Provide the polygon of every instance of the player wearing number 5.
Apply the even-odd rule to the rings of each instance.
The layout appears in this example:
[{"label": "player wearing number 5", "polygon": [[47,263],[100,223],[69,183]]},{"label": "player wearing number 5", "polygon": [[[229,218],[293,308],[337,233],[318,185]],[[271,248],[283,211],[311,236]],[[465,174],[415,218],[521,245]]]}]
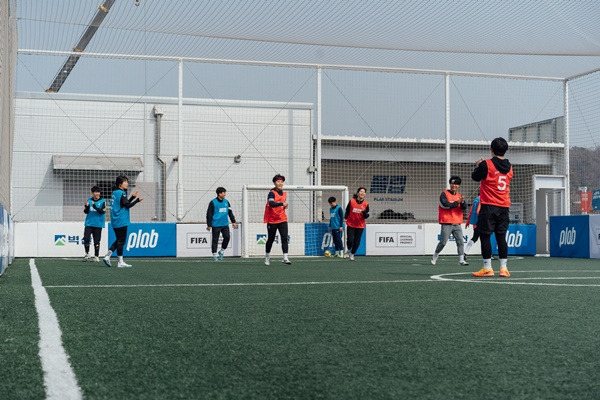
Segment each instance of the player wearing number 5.
[{"label": "player wearing number 5", "polygon": [[472,174],[472,179],[480,183],[480,199],[481,207],[476,228],[480,235],[482,256],[484,265],[482,269],[472,274],[477,277],[494,276],[491,261],[492,251],[490,237],[494,232],[498,247],[498,251],[500,262],[500,277],[510,277],[507,265],[508,246],[505,237],[509,223],[510,193],[510,183],[513,177],[513,170],[510,161],[504,158],[505,154],[508,149],[508,144],[504,138],[500,137],[494,139],[491,143],[491,152],[492,158],[485,160],[481,158],[475,163],[476,167]]}]

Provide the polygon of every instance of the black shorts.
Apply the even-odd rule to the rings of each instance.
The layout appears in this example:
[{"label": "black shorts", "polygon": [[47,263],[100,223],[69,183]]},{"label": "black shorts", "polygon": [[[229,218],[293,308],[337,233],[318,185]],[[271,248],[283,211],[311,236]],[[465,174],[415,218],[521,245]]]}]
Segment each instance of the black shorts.
[{"label": "black shorts", "polygon": [[490,235],[494,233],[497,235],[502,235],[507,232],[510,218],[509,217],[509,208],[490,205],[482,204],[479,212],[476,229],[482,234]]}]

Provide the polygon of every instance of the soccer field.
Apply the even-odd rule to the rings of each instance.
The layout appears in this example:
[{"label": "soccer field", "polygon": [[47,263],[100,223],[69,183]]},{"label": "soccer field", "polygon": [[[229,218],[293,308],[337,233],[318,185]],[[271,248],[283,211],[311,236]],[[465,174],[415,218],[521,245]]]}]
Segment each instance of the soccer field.
[{"label": "soccer field", "polygon": [[[43,368],[39,348],[41,320],[36,311],[34,291],[36,272],[42,278],[35,295],[46,292],[60,324],[63,345],[78,387],[86,399],[258,398],[263,399],[299,398],[373,399],[396,398],[443,399],[593,399],[600,393],[600,318],[597,311],[600,288],[600,266],[597,260],[544,258],[509,258],[510,278],[471,278],[470,273],[480,268],[473,255],[470,267],[459,267],[455,257],[441,257],[434,268],[427,257],[357,257],[357,261],[319,258],[294,259],[290,267],[274,261],[268,268],[260,259],[231,259],[217,263],[203,259],[130,259],[133,269],[108,268],[100,264],[71,259],[17,259],[0,280],[0,356],[3,373],[0,379],[0,399],[36,399],[45,397]],[[65,377],[56,373],[52,386]]]}]

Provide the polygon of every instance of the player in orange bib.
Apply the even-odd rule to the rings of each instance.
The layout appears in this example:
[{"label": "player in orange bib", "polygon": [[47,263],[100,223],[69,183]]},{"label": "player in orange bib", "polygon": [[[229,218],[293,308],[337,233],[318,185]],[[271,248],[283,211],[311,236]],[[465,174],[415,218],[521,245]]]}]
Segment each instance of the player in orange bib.
[{"label": "player in orange bib", "polygon": [[362,235],[366,225],[366,220],[369,216],[369,205],[367,201],[365,201],[366,192],[366,188],[362,187],[359,187],[356,193],[346,207],[344,218],[347,228],[347,245],[349,253],[349,259],[353,261],[361,241]]},{"label": "player in orange bib", "polygon": [[498,247],[498,251],[500,262],[500,268],[499,277],[511,277],[507,267],[507,261],[508,247],[505,236],[509,225],[510,191],[510,183],[513,177],[513,171],[511,163],[503,157],[508,149],[508,143],[503,137],[497,137],[491,143],[491,152],[492,158],[485,160],[481,158],[475,163],[476,167],[472,174],[472,179],[480,183],[480,199],[481,207],[476,228],[480,235],[482,256],[484,265],[482,269],[472,274],[473,276],[480,277],[494,276],[491,261],[492,251],[490,237],[494,232]]},{"label": "player in orange bib", "polygon": [[264,221],[267,225],[267,237],[265,258],[264,265],[270,265],[270,253],[278,230],[279,231],[283,254],[283,258],[282,262],[289,265],[291,263],[288,257],[288,227],[286,209],[288,208],[287,193],[283,191],[283,187],[285,179],[283,175],[277,174],[272,178],[275,188],[271,189],[268,195],[264,213]]},{"label": "player in orange bib", "polygon": [[438,220],[441,227],[440,238],[431,260],[431,265],[436,265],[439,254],[448,242],[450,235],[454,237],[456,242],[460,265],[468,265],[464,258],[464,243],[462,227],[464,216],[464,212],[467,206],[463,197],[458,191],[462,181],[459,176],[452,176],[449,180],[450,188],[442,192],[439,198],[438,211]]}]

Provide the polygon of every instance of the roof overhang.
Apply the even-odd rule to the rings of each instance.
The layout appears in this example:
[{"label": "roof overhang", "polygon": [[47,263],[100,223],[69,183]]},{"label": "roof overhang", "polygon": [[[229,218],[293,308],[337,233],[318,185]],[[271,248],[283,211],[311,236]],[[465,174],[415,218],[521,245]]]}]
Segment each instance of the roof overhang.
[{"label": "roof overhang", "polygon": [[52,155],[53,169],[56,170],[83,170],[106,171],[124,171],[143,172],[143,163],[140,157],[123,157],[90,156],[80,156],[58,155]]}]

